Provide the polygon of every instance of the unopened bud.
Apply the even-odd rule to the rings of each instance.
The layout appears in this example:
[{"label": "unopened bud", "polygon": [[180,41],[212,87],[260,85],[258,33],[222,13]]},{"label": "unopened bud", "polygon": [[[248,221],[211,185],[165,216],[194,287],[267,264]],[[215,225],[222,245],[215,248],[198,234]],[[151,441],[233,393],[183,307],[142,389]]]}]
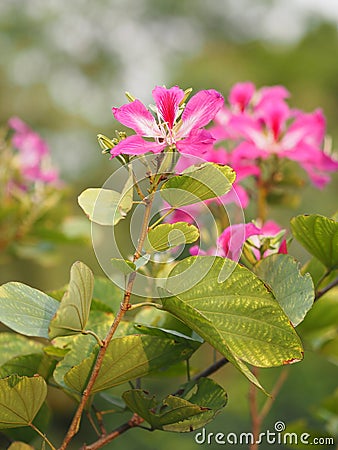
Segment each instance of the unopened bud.
[{"label": "unopened bud", "polygon": [[182,100],[179,105],[179,106],[183,105],[186,101],[187,99],[190,95],[193,90],[193,88],[189,88],[185,90],[184,93],[185,94]]},{"label": "unopened bud", "polygon": [[105,151],[109,150],[110,151],[116,144],[116,142],[115,142],[104,135],[102,134],[98,134],[97,136],[98,142],[102,150]]},{"label": "unopened bud", "polygon": [[132,102],[136,100],[137,99],[128,92],[125,92],[125,95],[130,102]]}]

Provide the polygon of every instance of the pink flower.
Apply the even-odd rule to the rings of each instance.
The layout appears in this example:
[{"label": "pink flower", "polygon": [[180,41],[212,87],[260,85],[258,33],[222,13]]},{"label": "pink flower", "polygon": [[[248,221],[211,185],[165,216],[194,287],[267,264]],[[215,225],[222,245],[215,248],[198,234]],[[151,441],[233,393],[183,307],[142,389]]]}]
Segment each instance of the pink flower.
[{"label": "pink flower", "polygon": [[11,117],[8,122],[9,126],[14,132],[12,139],[12,144],[19,152],[18,157],[20,170],[24,178],[28,181],[41,181],[47,183],[53,183],[58,181],[58,173],[56,169],[51,166],[49,155],[49,150],[46,142],[24,122],[19,117]]},{"label": "pink flower", "polygon": [[318,187],[323,187],[329,180],[328,172],[338,170],[338,161],[334,159],[323,151],[322,146],[325,133],[325,119],[322,111],[318,109],[311,113],[307,113],[290,109],[286,101],[289,94],[285,87],[279,86],[265,87],[253,93],[254,86],[250,83],[239,83],[232,88],[229,97],[230,108],[224,107],[217,115],[215,119],[217,125],[210,130],[218,140],[230,140],[231,151],[233,155],[233,160],[245,162],[254,166],[258,158],[267,159],[273,154],[298,162],[308,174],[312,182]]},{"label": "pink flower", "polygon": [[[177,86],[168,89],[164,87],[157,86],[153,91],[153,96],[156,106],[156,119],[140,100],[135,100],[118,108],[113,108],[113,113],[116,120],[135,131],[136,135],[130,136],[118,143],[111,151],[112,157],[122,154],[136,155],[148,152],[159,153],[167,147],[175,148],[182,153],[198,155],[205,153],[212,146],[214,139],[208,130],[203,129],[214,117],[224,103],[223,97],[216,90],[203,90],[194,95],[183,108],[182,103],[185,96],[184,91]],[[152,140],[144,140],[150,137]]]},{"label": "pink flower", "polygon": [[238,261],[240,257],[244,243],[247,241],[250,245],[253,253],[257,260],[261,258],[261,253],[259,250],[263,243],[264,239],[269,238],[276,238],[276,243],[271,243],[271,248],[264,251],[264,257],[265,257],[272,253],[287,253],[286,242],[284,238],[281,242],[282,236],[279,236],[282,230],[279,225],[272,221],[268,221],[261,227],[259,227],[253,223],[232,225],[226,228],[219,237],[217,242],[218,254],[233,260]]}]

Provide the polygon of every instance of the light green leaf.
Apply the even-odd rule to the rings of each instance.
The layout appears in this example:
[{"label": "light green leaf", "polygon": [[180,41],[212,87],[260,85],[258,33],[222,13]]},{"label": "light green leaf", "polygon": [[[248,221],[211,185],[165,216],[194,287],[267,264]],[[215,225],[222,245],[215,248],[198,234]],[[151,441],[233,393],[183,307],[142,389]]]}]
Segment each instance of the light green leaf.
[{"label": "light green leaf", "polygon": [[[130,335],[128,336],[114,338],[110,343],[104,358],[102,366],[93,388],[92,393],[98,392],[143,376],[181,360],[189,358],[193,352],[193,349],[188,347],[180,342],[155,336],[145,335]],[[95,361],[97,352],[95,350],[91,355],[79,364],[68,371],[64,378],[67,385],[76,392],[83,392]]]},{"label": "light green leaf", "polygon": [[0,380],[0,429],[15,428],[30,425],[41,407],[47,395],[47,386],[44,380],[41,376],[35,376],[31,378],[27,377],[20,377],[16,375],[11,376]]},{"label": "light green leaf", "polygon": [[15,441],[17,442],[13,442],[8,449],[9,450],[33,450],[35,449],[31,446],[23,442]]},{"label": "light green leaf", "polygon": [[78,261],[72,265],[69,286],[61,301],[60,306],[56,313],[55,317],[51,321],[49,331],[49,337],[52,339],[58,336],[65,336],[80,333],[85,330],[86,324],[88,320],[93,292],[94,278],[90,269],[83,263]]},{"label": "light green leaf", "polygon": [[238,368],[244,375],[261,388],[257,380],[252,374],[242,360],[256,366],[269,367],[287,364],[301,360],[303,356],[303,350],[300,340],[285,314],[271,293],[267,290],[262,281],[247,269],[225,258],[204,256],[206,257],[197,257],[188,258],[178,263],[169,276],[165,290],[160,290],[164,309],[175,315],[208,342]]},{"label": "light green leaf", "polygon": [[307,250],[310,253],[317,258],[329,269],[334,269],[338,268],[338,222],[323,216],[314,214],[312,215],[302,215],[295,217],[291,220],[291,228],[294,236]]},{"label": "light green leaf", "polygon": [[48,338],[48,328],[49,324],[60,304],[55,299],[40,291],[24,284],[16,282],[10,282],[0,286],[0,317],[2,322],[10,328],[17,332],[28,336],[32,336]]},{"label": "light green leaf", "polygon": [[128,178],[124,187],[121,194],[121,200],[119,206],[119,210],[122,215],[128,213],[132,207],[133,203],[133,189],[134,185],[133,178],[132,166],[130,164],[128,167]]},{"label": "light green leaf", "polygon": [[122,302],[124,293],[122,289],[118,288],[112,281],[106,278],[102,277],[95,277],[93,294],[94,300],[98,300],[108,306],[111,311],[116,314],[119,311],[121,302]]},{"label": "light green leaf", "polygon": [[187,244],[194,242],[199,238],[199,231],[194,225],[183,222],[178,222],[171,224],[161,224],[153,229],[149,230],[144,246],[144,250],[149,253],[160,251],[165,251],[178,245]]},{"label": "light green leaf", "polygon": [[122,219],[124,219],[132,207],[133,203],[133,179],[132,170],[129,166],[129,176],[121,194],[114,190],[98,188],[89,188],[82,192],[78,198],[78,202],[80,206],[91,221],[101,225],[115,225]]},{"label": "light green leaf", "polygon": [[160,192],[163,199],[169,203],[173,207],[179,207],[200,202],[206,200],[219,197],[230,191],[232,184],[235,180],[236,176],[235,172],[228,166],[224,166],[209,162],[196,166],[190,167],[180,175],[170,178],[162,187]]},{"label": "light green leaf", "polygon": [[115,258],[111,258],[111,261],[113,268],[117,269],[120,272],[125,275],[128,275],[136,270],[136,265],[132,262],[128,260],[121,259]]},{"label": "light green leaf", "polygon": [[299,265],[291,256],[283,254],[275,254],[263,259],[258,262],[253,269],[257,276],[265,282],[271,289],[275,297],[286,314],[295,327],[302,322],[306,314],[311,308],[313,304],[315,295],[313,283],[310,274],[301,275]]},{"label": "light green leaf", "polygon": [[35,353],[42,353],[44,346],[42,343],[32,340],[20,335],[14,333],[6,332],[0,332],[0,346],[1,350],[0,355],[0,366],[1,366],[14,357],[19,356]]},{"label": "light green leaf", "polygon": [[212,420],[219,411],[224,408],[227,402],[227,394],[217,383],[210,379],[204,377],[196,382],[188,383],[181,398],[170,394],[160,403],[156,398],[145,391],[137,389],[131,390],[124,392],[122,396],[129,408],[147,421],[153,429],[177,432],[189,432],[197,429],[205,425]]}]

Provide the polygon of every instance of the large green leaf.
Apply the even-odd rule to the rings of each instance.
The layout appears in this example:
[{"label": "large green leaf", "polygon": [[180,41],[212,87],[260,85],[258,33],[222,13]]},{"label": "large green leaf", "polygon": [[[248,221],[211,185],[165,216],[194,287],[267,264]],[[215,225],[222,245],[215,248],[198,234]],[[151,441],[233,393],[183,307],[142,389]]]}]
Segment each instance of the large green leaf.
[{"label": "large green leaf", "polygon": [[48,328],[51,320],[59,307],[60,303],[53,298],[38,290],[24,284],[16,282],[10,282],[0,286],[0,318],[2,322],[10,328],[17,332],[25,335],[48,338]]},{"label": "large green leaf", "polygon": [[144,246],[144,250],[149,253],[155,252],[160,251],[158,252],[164,251],[179,245],[195,242],[199,237],[199,231],[194,225],[183,222],[178,222],[171,224],[161,224],[148,232]]},{"label": "large green leaf", "polygon": [[294,236],[308,251],[310,253],[317,258],[329,269],[333,269],[338,268],[338,222],[323,216],[313,214],[315,215],[302,215],[295,217],[291,220],[291,228]]},{"label": "large green leaf", "polygon": [[101,225],[115,225],[122,219],[124,219],[132,207],[133,203],[133,178],[131,170],[129,168],[129,175],[126,183],[121,193],[110,189],[90,188],[82,192],[78,198],[78,203],[91,221]]},{"label": "large green leaf", "polygon": [[49,331],[49,337],[52,339],[58,336],[65,336],[79,333],[84,331],[88,320],[93,292],[94,278],[90,269],[83,263],[78,261],[72,265],[69,286],[61,301],[59,308],[56,313],[55,317],[51,321]]},{"label": "large green leaf", "polygon": [[[69,389],[64,381],[64,375],[73,367],[81,363],[86,358],[91,355],[93,350],[97,343],[94,337],[90,335],[77,335],[71,339],[70,343],[65,347],[68,351],[62,360],[57,364],[53,374],[56,382],[64,388]],[[89,318],[88,325],[98,336],[101,340],[105,337],[111,325],[114,318],[112,314],[105,313],[101,311],[91,311]],[[63,345],[66,338],[56,338],[56,345]],[[64,350],[63,346],[60,350]],[[122,322],[120,326],[124,323]]]},{"label": "large green leaf", "polygon": [[303,349],[299,338],[287,317],[273,296],[266,288],[262,281],[249,270],[225,258],[204,256],[206,257],[197,257],[188,258],[178,263],[169,276],[165,290],[160,290],[164,309],[175,315],[195,331],[221,353],[254,383],[261,387],[242,360],[256,366],[269,367],[285,364],[301,360],[303,356]]},{"label": "large green leaf", "polygon": [[19,356],[35,353],[42,353],[44,346],[42,343],[33,340],[17,334],[8,332],[0,332],[0,346],[1,350],[0,355],[0,366],[1,366],[14,357]]},{"label": "large green leaf", "polygon": [[0,380],[0,429],[13,428],[30,425],[41,407],[47,395],[47,386],[43,378],[39,376],[30,377],[20,377],[16,375],[13,375]]},{"label": "large green leaf", "polygon": [[153,396],[143,390],[135,389],[124,392],[122,396],[128,407],[134,412],[145,419],[151,426],[154,429],[177,432],[189,432],[197,429],[205,425],[212,420],[215,416],[227,403],[227,395],[223,388],[211,379],[203,378],[195,382],[189,383],[181,397],[169,395],[161,403]]},{"label": "large green leaf", "polygon": [[[142,377],[154,371],[190,357],[195,349],[188,347],[181,342],[177,342],[171,339],[166,339],[157,336],[143,335],[130,335],[128,336],[114,338],[110,343],[107,349],[102,366],[91,393],[98,392],[137,378]],[[97,352],[95,350],[91,355],[79,364],[68,371],[64,378],[67,385],[76,392],[83,392],[96,359]]]},{"label": "large green leaf", "polygon": [[197,166],[190,167],[180,175],[170,178],[162,187],[160,192],[163,199],[169,203],[173,207],[179,207],[218,197],[223,195],[230,191],[232,184],[235,180],[236,176],[235,172],[229,166],[223,166],[213,163],[208,162]]},{"label": "large green leaf", "polygon": [[283,254],[275,254],[259,261],[254,267],[254,271],[271,289],[275,297],[294,326],[297,326],[304,318],[307,312],[311,309],[315,296],[313,283],[310,274],[301,275],[298,263],[291,256]]}]

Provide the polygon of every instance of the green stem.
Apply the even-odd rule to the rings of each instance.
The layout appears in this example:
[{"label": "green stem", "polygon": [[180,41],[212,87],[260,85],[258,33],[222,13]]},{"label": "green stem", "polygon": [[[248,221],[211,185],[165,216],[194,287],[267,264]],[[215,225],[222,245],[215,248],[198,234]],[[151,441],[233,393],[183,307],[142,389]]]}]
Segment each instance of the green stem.
[{"label": "green stem", "polygon": [[149,306],[154,307],[158,309],[162,309],[162,306],[159,304],[152,302],[141,302],[130,306],[129,310],[131,311],[141,307]]},{"label": "green stem", "polygon": [[38,434],[42,437],[42,438],[47,444],[50,448],[52,450],[56,450],[56,449],[45,435],[32,423],[30,423],[29,426]]},{"label": "green stem", "polygon": [[163,219],[169,215],[174,211],[175,211],[175,209],[177,208],[173,207],[171,208],[165,213],[154,223],[149,227],[149,230],[153,229],[153,228],[163,221]]}]

